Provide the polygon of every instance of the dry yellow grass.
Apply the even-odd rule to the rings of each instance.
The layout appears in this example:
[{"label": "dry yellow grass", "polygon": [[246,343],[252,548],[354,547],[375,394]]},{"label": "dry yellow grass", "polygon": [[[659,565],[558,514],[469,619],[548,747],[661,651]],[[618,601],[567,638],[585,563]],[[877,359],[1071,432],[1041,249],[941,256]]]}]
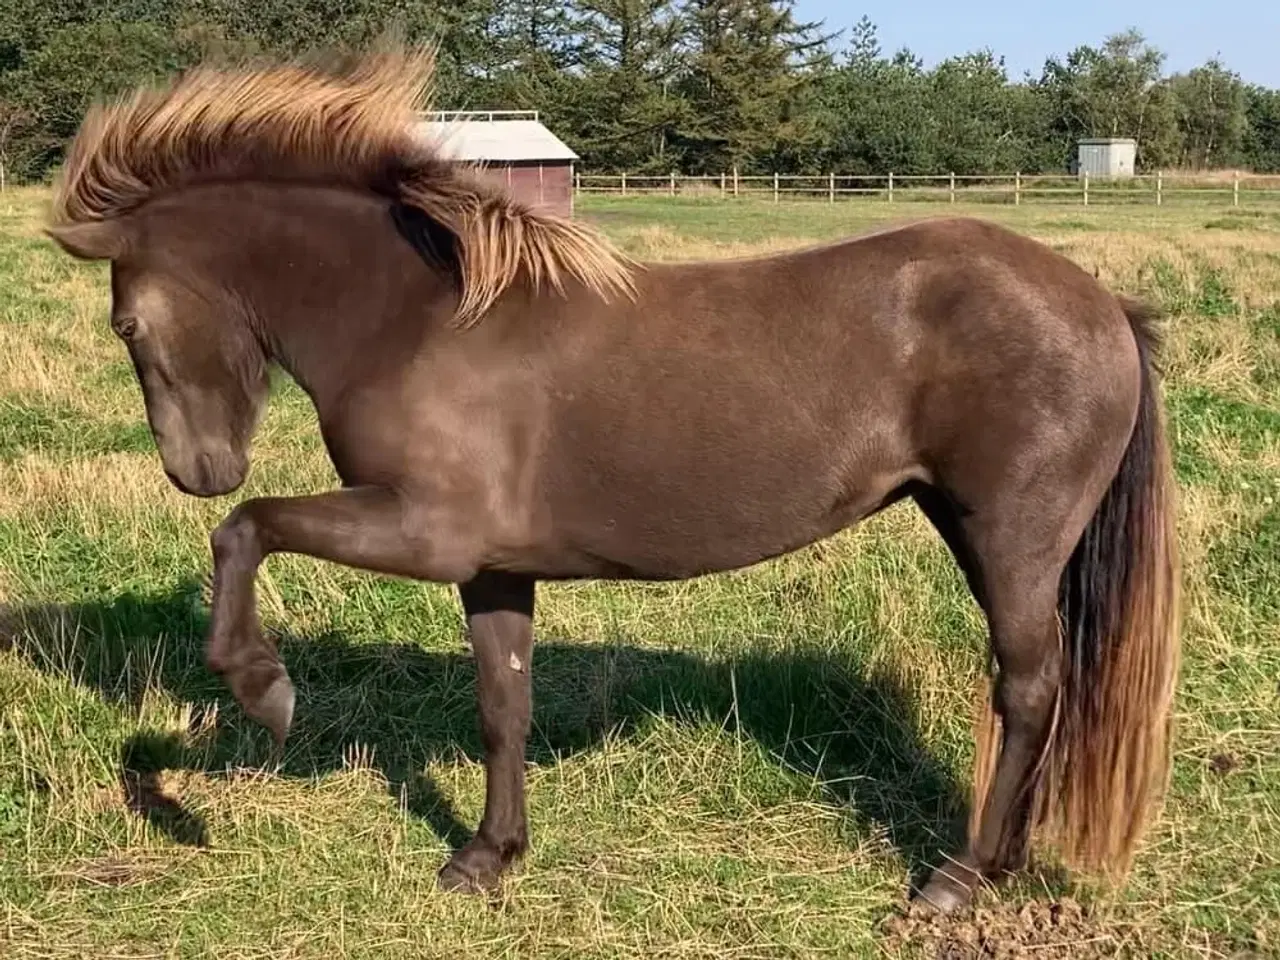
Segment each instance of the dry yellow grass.
[{"label": "dry yellow grass", "polygon": [[710,240],[687,237],[667,226],[655,225],[643,227],[628,237],[628,252],[639,259],[662,261],[671,261],[749,257],[792,248],[808,243],[817,241],[811,238],[799,238],[788,235],[757,241]]}]

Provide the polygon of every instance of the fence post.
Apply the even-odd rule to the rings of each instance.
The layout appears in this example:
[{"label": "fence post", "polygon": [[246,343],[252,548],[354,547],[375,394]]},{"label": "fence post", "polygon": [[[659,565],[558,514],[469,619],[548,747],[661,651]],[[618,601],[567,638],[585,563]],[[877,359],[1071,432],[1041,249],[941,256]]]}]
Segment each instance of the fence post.
[{"label": "fence post", "polygon": [[727,176],[723,171],[720,176],[720,191],[722,199],[726,196],[727,191],[726,182]]},{"label": "fence post", "polygon": [[1233,174],[1233,207],[1239,207],[1240,183],[1240,176],[1238,171]]},{"label": "fence post", "polygon": [[1020,171],[1015,173],[1015,206],[1020,206],[1021,200],[1021,178]]},{"label": "fence post", "polygon": [[949,195],[950,203],[954,204],[956,200],[956,180],[954,172],[950,172],[949,189]]},{"label": "fence post", "polygon": [[1157,206],[1161,206],[1163,198],[1163,175],[1162,171],[1157,171],[1156,202]]},{"label": "fence post", "polygon": [[833,171],[829,175],[829,202],[834,203],[835,201],[835,175]]},{"label": "fence post", "polygon": [[574,190],[575,196],[580,195],[581,193],[581,172],[575,172],[574,179],[575,177]]},{"label": "fence post", "polygon": [[626,174],[624,171],[621,175],[621,196],[626,197]]},{"label": "fence post", "polygon": [[670,174],[669,187],[669,196],[674,197],[676,193],[676,174],[673,170]]},{"label": "fence post", "polygon": [[1083,175],[1083,205],[1088,206],[1089,189],[1089,176],[1088,171],[1085,171]]},{"label": "fence post", "polygon": [[739,195],[739,175],[737,166],[735,164],[732,169],[733,187],[733,195],[736,199]]},{"label": "fence post", "polygon": [[776,171],[773,176],[773,196],[775,204],[779,202],[779,176]]},{"label": "fence post", "polygon": [[894,175],[892,171],[888,175],[888,201],[892,203],[894,200]]}]

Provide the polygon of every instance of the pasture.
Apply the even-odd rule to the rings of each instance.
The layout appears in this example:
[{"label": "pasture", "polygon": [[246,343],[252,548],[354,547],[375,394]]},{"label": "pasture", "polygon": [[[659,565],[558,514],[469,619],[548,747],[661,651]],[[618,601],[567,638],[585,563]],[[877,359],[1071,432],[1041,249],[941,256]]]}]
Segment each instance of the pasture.
[{"label": "pasture", "polygon": [[[245,719],[202,661],[209,531],[236,500],[266,493],[312,493],[335,485],[305,396],[282,377],[256,444],[251,480],[234,498],[202,502],[174,492],[161,472],[128,359],[107,328],[107,269],[73,262],[39,233],[48,193],[25,188],[0,194],[0,957],[606,957],[965,956],[1034,949],[1032,956],[1264,956],[1280,949],[1280,219],[1275,210],[984,206],[977,211],[1053,244],[1121,291],[1149,296],[1169,313],[1165,393],[1176,450],[1184,573],[1184,644],[1171,794],[1122,892],[1057,870],[1049,851],[1024,878],[983,896],[978,913],[936,930],[894,920],[909,881],[949,849],[964,816],[986,629],[943,543],[913,506],[905,503],[830,541],[756,568],[679,584],[566,584],[541,587],[528,782],[533,849],[494,905],[435,891],[435,870],[475,824],[484,799],[471,677],[456,593],[289,556],[272,559],[260,578],[262,613],[299,688],[298,717],[279,771],[267,771],[268,735]],[[967,210],[949,207],[583,197],[577,209],[642,258],[734,256],[835,237],[890,219]]]}]

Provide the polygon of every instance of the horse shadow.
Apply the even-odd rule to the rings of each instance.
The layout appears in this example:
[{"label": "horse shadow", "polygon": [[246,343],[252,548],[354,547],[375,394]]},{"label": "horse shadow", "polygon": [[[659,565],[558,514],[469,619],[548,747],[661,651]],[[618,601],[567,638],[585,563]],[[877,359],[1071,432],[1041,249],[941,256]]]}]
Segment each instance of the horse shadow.
[{"label": "horse shadow", "polygon": [[[751,653],[721,663],[680,651],[656,650],[623,642],[582,644],[543,638],[536,644],[533,658],[534,718],[527,759],[541,765],[597,747],[605,737],[627,737],[654,714],[679,723],[720,723],[757,742],[781,766],[818,780],[826,801],[849,810],[860,834],[880,829],[908,864],[914,883],[945,857],[959,837],[968,802],[953,773],[930,753],[920,734],[913,698],[894,677],[837,654]],[[179,843],[201,846],[208,842],[208,824],[161,788],[161,771],[194,770],[215,776],[271,753],[267,733],[246,719],[201,658],[207,618],[195,583],[164,594],[123,593],[111,599],[61,606],[0,607],[0,643],[43,672],[68,678],[110,701],[140,708],[147,690],[157,685],[192,708],[188,732],[138,733],[125,742],[120,755],[120,786],[127,806]],[[276,775],[309,778],[347,766],[353,741],[362,743],[405,811],[426,821],[441,839],[456,849],[471,837],[443,791],[422,771],[434,760],[483,757],[474,701],[474,664],[460,636],[457,653],[424,650],[412,644],[357,642],[335,633],[312,637],[280,636],[280,648],[298,692],[298,712]]]}]

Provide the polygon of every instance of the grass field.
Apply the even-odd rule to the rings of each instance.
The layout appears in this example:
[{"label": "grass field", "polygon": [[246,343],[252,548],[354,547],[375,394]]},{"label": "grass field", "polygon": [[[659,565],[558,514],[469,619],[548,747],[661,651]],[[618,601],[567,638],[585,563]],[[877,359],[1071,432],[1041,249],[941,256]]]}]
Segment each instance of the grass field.
[{"label": "grass field", "polygon": [[[69,261],[39,234],[45,192],[15,189],[0,195],[0,874],[0,957],[852,957],[911,954],[885,927],[912,876],[950,847],[968,793],[972,711],[986,643],[981,619],[941,542],[911,506],[900,506],[829,542],[754,569],[677,585],[582,584],[542,589],[529,781],[533,850],[496,906],[435,892],[434,871],[480,815],[484,783],[459,609],[453,593],[290,557],[272,559],[261,578],[262,609],[300,691],[298,722],[279,773],[261,772],[269,746],[201,665],[208,531],[232,504],[183,498],[162,476],[127,357],[107,331],[107,271]],[[1019,883],[984,896],[983,912],[949,943],[921,942],[922,955],[960,957],[986,932],[990,956],[1265,956],[1280,952],[1280,297],[1280,212],[984,207],[981,212],[1052,243],[1118,289],[1153,297],[1171,316],[1166,397],[1176,444],[1186,576],[1185,644],[1172,794],[1123,891],[1061,875],[1048,855]],[[733,255],[834,237],[904,213],[889,205],[592,199],[578,206],[635,255],[668,258]],[[319,491],[335,483],[304,397],[283,379],[255,447],[255,469],[242,496]],[[1069,899],[1083,910],[1070,930],[1023,913],[1024,903]]]}]

